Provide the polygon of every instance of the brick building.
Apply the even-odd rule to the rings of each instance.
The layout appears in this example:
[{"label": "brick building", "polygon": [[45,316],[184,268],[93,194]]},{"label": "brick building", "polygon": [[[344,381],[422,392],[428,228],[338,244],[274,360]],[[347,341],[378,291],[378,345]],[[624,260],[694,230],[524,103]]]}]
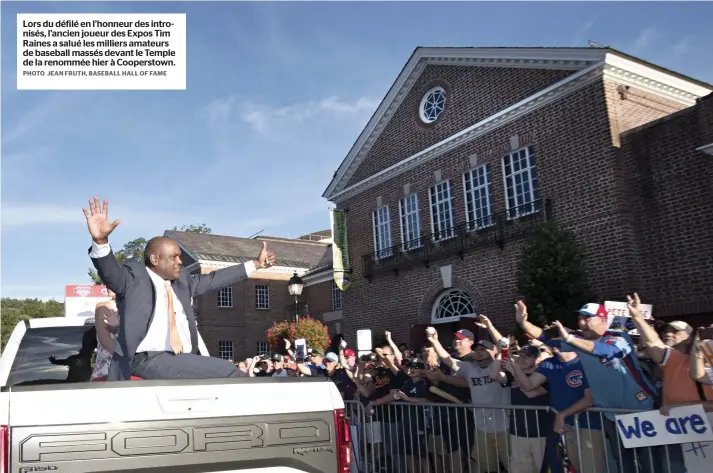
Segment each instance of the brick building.
[{"label": "brick building", "polygon": [[[276,254],[276,266],[258,271],[247,280],[225,289],[196,298],[193,302],[200,333],[211,355],[234,360],[269,352],[266,337],[267,329],[276,321],[289,320],[293,317],[295,310],[294,298],[288,294],[287,281],[296,273],[301,277],[310,270],[324,264],[327,258],[331,261],[330,232],[320,232],[295,239],[262,236],[254,239],[176,231],[166,231],[165,235],[175,240],[181,248],[183,262],[189,272],[206,274],[218,269],[252,260],[258,255],[263,241],[267,241],[268,248]],[[306,284],[298,306],[301,316],[309,310],[310,315],[314,315],[313,306],[320,313],[331,310],[332,302],[331,281],[313,281]]]},{"label": "brick building", "polygon": [[516,267],[524,237],[544,219],[555,219],[576,233],[588,256],[590,287],[605,300],[622,300],[629,291],[638,290],[645,303],[653,304],[656,317],[685,317],[713,312],[710,288],[713,250],[709,212],[711,197],[711,160],[699,148],[711,142],[710,99],[695,107],[697,101],[711,92],[712,86],[608,48],[417,48],[337,171],[323,196],[347,212],[352,284],[344,294],[344,333],[353,340],[357,329],[391,330],[399,341],[421,336],[424,324],[435,324],[440,331],[451,332],[459,326],[471,326],[473,313],[486,313],[505,327],[513,324],[512,302],[516,294]]}]

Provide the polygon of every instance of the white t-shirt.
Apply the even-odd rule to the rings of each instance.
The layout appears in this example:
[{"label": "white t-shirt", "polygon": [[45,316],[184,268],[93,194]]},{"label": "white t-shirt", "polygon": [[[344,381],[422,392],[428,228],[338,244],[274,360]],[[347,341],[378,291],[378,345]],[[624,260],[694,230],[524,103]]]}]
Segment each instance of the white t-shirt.
[{"label": "white t-shirt", "polygon": [[[490,368],[484,369],[472,362],[454,360],[454,375],[468,380],[471,394],[471,402],[476,405],[494,405],[505,406],[511,403],[510,387],[505,387],[490,378]],[[486,409],[477,406],[474,410],[475,426],[479,431],[487,433],[498,433],[508,430],[508,417],[506,409]],[[494,363],[500,363],[496,359]]]}]

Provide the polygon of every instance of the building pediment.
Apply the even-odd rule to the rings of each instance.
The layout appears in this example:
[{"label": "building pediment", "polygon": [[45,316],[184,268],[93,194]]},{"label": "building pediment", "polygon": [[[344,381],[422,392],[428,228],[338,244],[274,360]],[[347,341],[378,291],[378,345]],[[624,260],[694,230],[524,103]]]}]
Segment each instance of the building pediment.
[{"label": "building pediment", "polygon": [[[333,202],[341,202],[396,175],[452,149],[465,142],[528,113],[606,74],[623,84],[639,87],[692,106],[697,99],[711,92],[711,86],[694,80],[607,48],[417,48],[339,167],[322,196]],[[365,169],[358,170],[427,67],[435,65],[492,68],[545,69],[572,72],[552,85],[548,86],[465,127],[437,142],[374,171],[371,164]]]}]

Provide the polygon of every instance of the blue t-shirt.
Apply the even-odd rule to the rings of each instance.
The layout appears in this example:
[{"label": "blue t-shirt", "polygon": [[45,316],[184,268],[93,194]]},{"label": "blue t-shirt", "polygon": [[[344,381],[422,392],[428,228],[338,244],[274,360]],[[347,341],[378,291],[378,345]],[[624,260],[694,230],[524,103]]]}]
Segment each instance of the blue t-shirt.
[{"label": "blue t-shirt", "polygon": [[[580,361],[576,359],[564,363],[556,357],[552,357],[541,362],[537,368],[536,372],[546,377],[549,385],[550,403],[559,413],[581,399],[585,396],[585,390],[590,388],[587,378],[584,373],[584,369]],[[595,430],[601,430],[601,425],[599,413],[591,413],[581,412],[579,416],[579,428],[587,428]],[[568,416],[565,421],[566,425],[574,426],[573,416]]]},{"label": "blue t-shirt", "polygon": [[[403,419],[409,430],[416,428],[423,430],[425,425],[425,404],[412,403],[407,406],[402,406],[399,412],[403,417]],[[428,379],[424,378],[417,381],[410,377],[405,382],[401,388],[402,392],[411,398],[416,398],[427,399],[430,394],[430,383]]]},{"label": "blue t-shirt", "polygon": [[[654,399],[657,395],[656,391],[644,374],[629,335],[624,332],[607,332],[594,343],[593,353],[589,353],[576,349],[564,341],[549,339],[543,330],[540,340],[545,343],[564,352],[576,352],[583,367],[589,383],[595,407],[638,410],[654,410]],[[605,413],[606,418],[615,421],[615,414]]]}]

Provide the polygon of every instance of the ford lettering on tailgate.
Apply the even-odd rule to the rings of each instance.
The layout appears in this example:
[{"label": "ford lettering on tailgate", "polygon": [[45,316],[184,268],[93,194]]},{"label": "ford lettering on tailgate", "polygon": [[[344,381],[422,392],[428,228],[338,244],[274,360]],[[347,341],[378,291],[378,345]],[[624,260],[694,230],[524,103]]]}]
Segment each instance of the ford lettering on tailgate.
[{"label": "ford lettering on tailgate", "polygon": [[[290,453],[295,446],[303,447],[317,444],[329,446],[332,440],[330,425],[324,420],[256,422],[246,423],[230,423],[230,419],[195,420],[130,423],[98,425],[14,428],[12,432],[13,444],[19,449],[18,463],[25,465],[37,462],[55,464],[51,469],[55,471],[56,463],[81,460],[94,460],[174,454],[180,455],[258,449],[269,447],[289,447]],[[22,466],[19,473],[33,473],[41,470]]]}]

